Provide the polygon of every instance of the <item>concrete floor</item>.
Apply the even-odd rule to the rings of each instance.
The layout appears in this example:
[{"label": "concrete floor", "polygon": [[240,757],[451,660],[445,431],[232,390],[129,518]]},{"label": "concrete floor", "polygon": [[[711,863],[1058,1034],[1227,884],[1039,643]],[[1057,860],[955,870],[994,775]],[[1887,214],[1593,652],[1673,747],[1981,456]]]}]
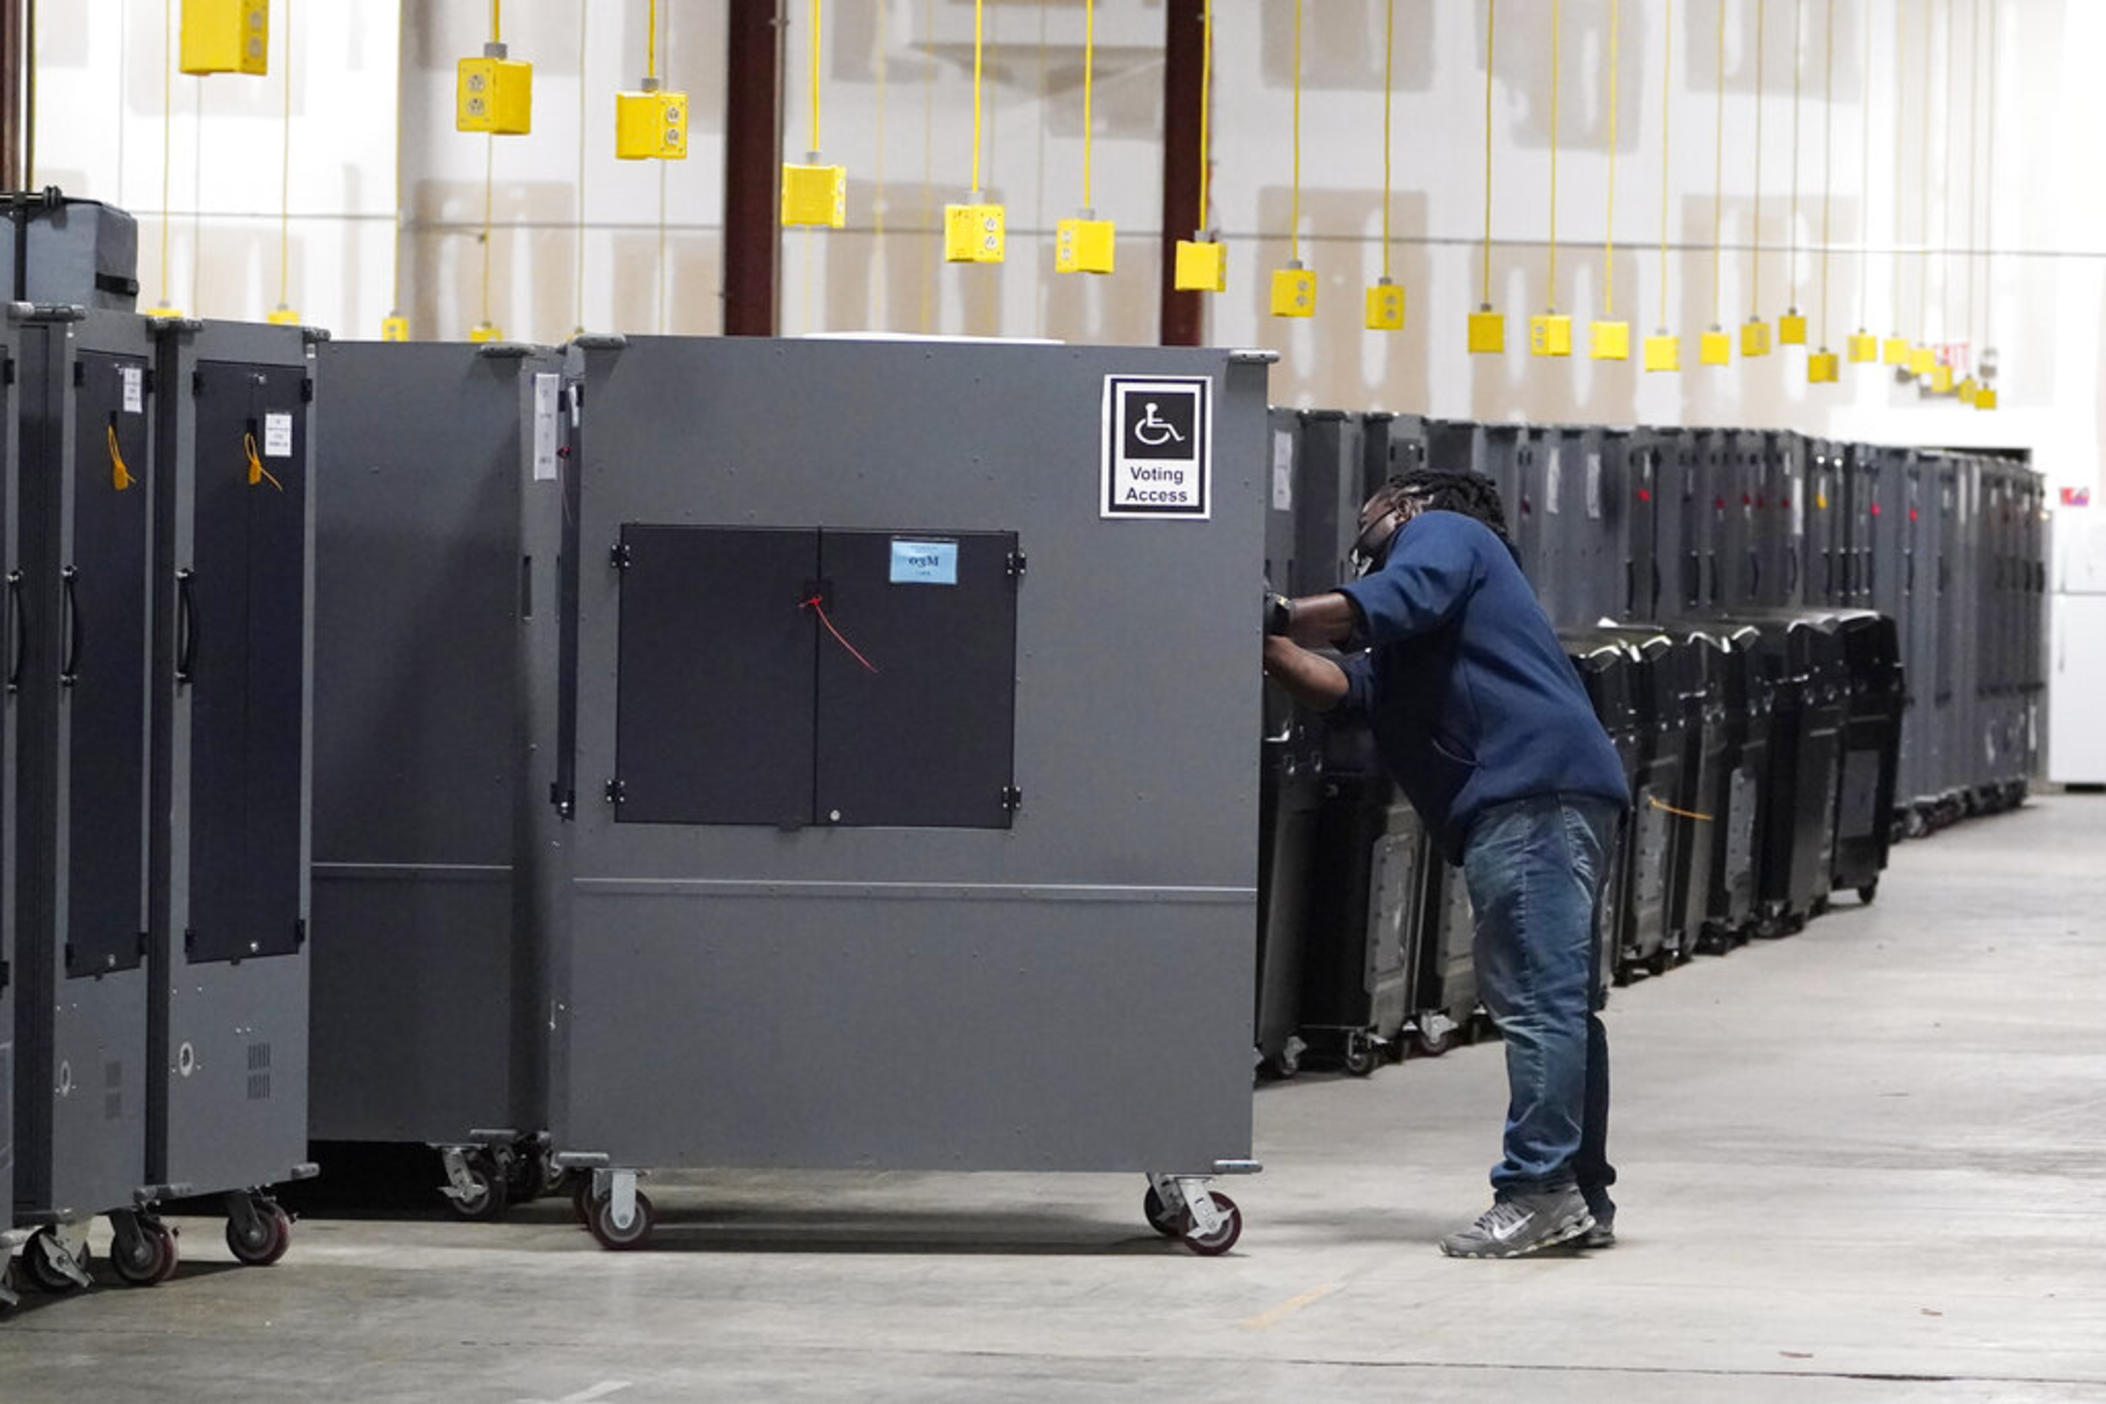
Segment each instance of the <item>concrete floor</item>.
[{"label": "concrete floor", "polygon": [[648,1401],[714,1398],[964,1400],[1380,1398],[1656,1401],[2106,1399],[2106,798],[2051,798],[1901,849],[1877,907],[1846,906],[1801,936],[1708,960],[1618,994],[1612,1007],[1622,1245],[1603,1255],[1516,1263],[1449,1263],[1431,1246],[1438,1233],[1481,1208],[1504,1093],[1496,1044],[1380,1071],[1371,1081],[1311,1078],[1258,1093],[1260,1178],[1232,1185],[1249,1225],[1235,1256],[1199,1261],[1139,1226],[1139,1182],[1119,1177],[701,1176],[651,1183],[669,1224],[655,1253],[607,1255],[546,1203],[500,1226],[307,1218],[285,1263],[266,1271],[234,1269],[212,1220],[184,1220],[185,1268],[168,1286],[34,1302],[0,1328],[0,1401],[291,1400]]}]

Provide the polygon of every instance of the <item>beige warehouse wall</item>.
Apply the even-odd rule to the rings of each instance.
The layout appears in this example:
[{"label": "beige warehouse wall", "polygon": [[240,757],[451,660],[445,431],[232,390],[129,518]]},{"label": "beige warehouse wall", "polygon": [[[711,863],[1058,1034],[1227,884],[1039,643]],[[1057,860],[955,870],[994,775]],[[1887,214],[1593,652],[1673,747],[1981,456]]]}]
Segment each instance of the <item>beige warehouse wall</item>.
[{"label": "beige warehouse wall", "polygon": [[[1504,359],[1464,356],[1461,329],[1482,275],[1484,40],[1480,0],[1399,0],[1393,262],[1412,304],[1403,334],[1360,330],[1360,288],[1379,272],[1382,0],[1305,0],[1302,246],[1323,287],[1318,319],[1288,323],[1265,316],[1266,274],[1286,257],[1291,159],[1291,0],[1223,0],[1217,18],[1215,220],[1231,245],[1231,291],[1209,303],[1212,340],[1280,347],[1279,399],[1501,418],[1738,422],[1915,441],[2028,445],[2069,483],[2095,479],[2103,426],[2097,370],[2106,341],[2106,219],[2090,57],[2106,50],[2106,7],[2079,0],[1996,0],[1995,160],[1978,151],[1969,205],[1967,78],[1977,57],[1988,112],[1988,52],[1967,39],[1978,1],[1837,0],[1827,340],[1838,344],[1854,323],[1979,346],[1994,330],[2006,408],[1988,416],[1921,396],[1880,371],[1846,366],[1841,387],[1807,387],[1801,352],[1670,378],[1611,363],[1534,361],[1521,352],[1526,315],[1547,303],[1549,0],[1502,3],[1493,88],[1493,284],[1513,349]],[[664,166],[612,160],[612,93],[642,76],[645,0],[511,0],[505,38],[537,67],[535,133],[494,142],[452,131],[452,60],[480,47],[487,7],[464,0],[296,0],[289,290],[302,313],[347,335],[373,335],[392,302],[397,111],[402,115],[403,300],[419,335],[459,337],[483,315],[485,161],[490,175],[489,315],[511,335],[554,341],[576,326],[709,333],[719,327],[723,1],[664,0],[663,71],[692,97],[692,159]],[[1155,334],[1163,15],[1159,0],[1100,0],[1094,108],[1095,207],[1120,228],[1119,272],[1103,280],[1052,273],[1051,226],[1082,203],[1081,0],[989,0],[981,148],[988,194],[1008,205],[1011,259],[999,268],[954,268],[939,262],[933,217],[970,182],[971,0],[826,0],[821,147],[852,176],[850,229],[784,236],[784,331],[882,329],[1146,342]],[[1672,74],[1661,91],[1663,0],[1622,0],[1616,212],[1608,222],[1607,0],[1564,0],[1556,302],[1583,326],[1602,306],[1603,233],[1614,230],[1617,303],[1639,337],[1663,319],[1686,338],[1685,360],[1710,315],[1717,18],[1726,26],[1722,305],[1729,326],[1753,306],[1759,237],[1763,311],[1773,318],[1792,297],[1819,322],[1825,0],[1804,0],[1797,220],[1792,217],[1794,0],[1767,0],[1762,89],[1755,87],[1755,0],[1675,0]],[[170,282],[176,302],[213,316],[261,316],[278,298],[279,81],[176,79],[171,136]],[[40,176],[141,213],[144,282],[157,292],[161,189],[161,16],[157,0],[86,0],[43,8]],[[804,5],[787,5],[786,148],[807,145]],[[1659,292],[1660,141],[1670,134],[1666,303]],[[1922,113],[1922,15],[1931,12],[1934,113]],[[580,18],[584,17],[585,187],[577,183]],[[1949,256],[1980,237],[1994,206],[1995,260]],[[1752,148],[1758,105],[1764,130],[1760,172]],[[1787,295],[1787,244],[1801,246]]]}]

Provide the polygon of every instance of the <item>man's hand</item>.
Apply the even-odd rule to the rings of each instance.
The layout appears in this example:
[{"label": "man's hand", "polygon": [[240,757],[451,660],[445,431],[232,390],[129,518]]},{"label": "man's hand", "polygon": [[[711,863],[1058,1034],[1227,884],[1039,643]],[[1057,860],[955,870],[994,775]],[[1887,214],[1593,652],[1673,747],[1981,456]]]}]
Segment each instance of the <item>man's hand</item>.
[{"label": "man's hand", "polygon": [[1328,659],[1301,647],[1288,638],[1280,635],[1268,635],[1264,645],[1264,669],[1267,675],[1277,681],[1300,703],[1315,710],[1328,711],[1342,702],[1348,692],[1348,682],[1344,671]]},{"label": "man's hand", "polygon": [[1342,592],[1334,591],[1319,595],[1301,597],[1285,602],[1285,610],[1275,610],[1273,615],[1278,625],[1269,625],[1268,633],[1281,634],[1304,646],[1341,645],[1353,635],[1358,622],[1352,604]]}]

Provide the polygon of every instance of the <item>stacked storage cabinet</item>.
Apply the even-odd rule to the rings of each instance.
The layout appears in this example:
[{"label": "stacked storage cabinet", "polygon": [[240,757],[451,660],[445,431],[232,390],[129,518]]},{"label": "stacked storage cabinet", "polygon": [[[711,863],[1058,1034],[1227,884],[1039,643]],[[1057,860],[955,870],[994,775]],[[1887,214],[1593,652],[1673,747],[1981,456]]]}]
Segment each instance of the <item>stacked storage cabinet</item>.
[{"label": "stacked storage cabinet", "polygon": [[534,616],[555,617],[555,540],[523,535],[523,496],[554,489],[568,431],[557,355],[520,345],[329,343],[320,352],[334,412],[320,455],[327,490],[319,503],[315,734],[313,1137],[319,1142],[410,1143],[440,1147],[447,1203],[463,1217],[488,1218],[548,1187],[541,958],[532,944],[521,818],[534,783],[543,799],[552,776],[530,774],[526,697],[539,672],[526,655],[526,631]]},{"label": "stacked storage cabinet", "polygon": [[[1253,668],[1261,622],[1221,603],[1256,598],[1269,492],[1264,356],[1193,350],[593,337],[572,346],[584,396],[575,448],[578,549],[565,557],[575,634],[555,701],[575,726],[575,811],[536,804],[537,851],[561,862],[536,909],[552,953],[550,1123],[561,1163],[593,1172],[582,1206],[602,1243],[627,1247],[648,1238],[654,1217],[635,1172],[653,1166],[1147,1171],[1150,1222],[1205,1253],[1233,1243],[1240,1215],[1200,1180],[1251,1167],[1250,1047],[1258,780],[1250,759],[1261,703]],[[695,657],[737,657],[737,671],[694,668]]]},{"label": "stacked storage cabinet", "polygon": [[1846,669],[1846,706],[1841,743],[1831,889],[1855,891],[1864,902],[1872,901],[1887,863],[1891,841],[1905,690],[1898,632],[1894,617],[1870,611],[1847,611],[1834,617]]},{"label": "stacked storage cabinet", "polygon": [[[1299,1069],[1304,1042],[1300,1035],[1302,966],[1309,940],[1307,895],[1317,854],[1319,818],[1324,799],[1322,722],[1296,703],[1284,688],[1269,679],[1265,683],[1259,830],[1259,893],[1254,1004],[1255,1052],[1260,1069],[1274,1076],[1292,1076]],[[1269,589],[1300,595],[1307,575],[1335,570],[1333,542],[1319,539],[1307,544],[1322,552],[1323,571],[1316,573],[1299,565],[1298,498],[1304,510],[1314,506],[1302,483],[1305,459],[1324,460],[1319,476],[1328,484],[1337,483],[1340,463],[1361,463],[1359,424],[1336,412],[1275,410],[1271,414],[1271,451],[1264,568]]]},{"label": "stacked storage cabinet", "polygon": [[1843,729],[1847,712],[1848,673],[1841,640],[1832,617],[1788,614],[1766,617],[1758,625],[1764,669],[1775,688],[1768,773],[1758,828],[1757,861],[1759,903],[1758,930],[1762,935],[1796,931],[1826,907],[1831,885]]},{"label": "stacked storage cabinet", "polygon": [[313,1174],[308,1158],[310,755],[316,373],[312,336],[295,327],[159,322],[153,621],[153,855],[148,1147],[149,1178],[162,1196],[222,1195],[228,1216],[227,1241],[239,1260],[274,1263],[289,1247],[292,1220],[261,1188]]},{"label": "stacked storage cabinet", "polygon": [[175,1266],[174,1235],[139,1206],[150,1199],[147,1168],[149,579],[154,461],[150,375],[154,346],[147,324],[133,315],[16,307],[20,447],[15,521],[19,552],[10,674],[16,694],[16,894],[15,1223],[38,1228],[24,1255],[30,1280],[53,1291],[84,1284],[85,1247],[60,1242],[60,1230],[106,1211],[119,1231],[118,1261],[143,1267],[141,1280],[157,1281]]}]

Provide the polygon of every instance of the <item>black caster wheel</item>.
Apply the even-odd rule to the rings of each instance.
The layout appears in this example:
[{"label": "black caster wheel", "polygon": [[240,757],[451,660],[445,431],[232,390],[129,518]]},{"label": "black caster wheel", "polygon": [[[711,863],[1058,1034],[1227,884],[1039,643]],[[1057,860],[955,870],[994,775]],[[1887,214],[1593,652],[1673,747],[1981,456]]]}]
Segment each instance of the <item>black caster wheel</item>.
[{"label": "black caster wheel", "polygon": [[1876,880],[1857,888],[1857,894],[1862,904],[1869,906],[1875,902],[1879,888],[1879,884]]},{"label": "black caster wheel", "polygon": [[130,1287],[152,1287],[166,1281],[174,1274],[179,1261],[176,1230],[161,1221],[141,1219],[133,1236],[119,1235],[112,1245],[110,1264],[121,1282]]},{"label": "black caster wheel", "polygon": [[505,1174],[508,1204],[530,1204],[544,1192],[543,1160],[537,1151],[514,1149],[499,1152],[497,1159]]},{"label": "black caster wheel", "polygon": [[1829,898],[1824,896],[1814,899],[1811,905],[1810,916],[1816,918],[1826,915],[1831,909],[1831,903]]},{"label": "black caster wheel", "polygon": [[1649,973],[1654,976],[1662,976],[1669,972],[1677,962],[1677,953],[1674,947],[1663,946],[1650,955],[1646,963]]},{"label": "black caster wheel", "polygon": [[1786,918],[1782,924],[1781,931],[1786,935],[1797,935],[1802,933],[1806,930],[1808,922],[1807,916],[1800,914],[1795,914]]},{"label": "black caster wheel", "polygon": [[293,1218],[283,1207],[272,1201],[261,1201],[256,1205],[253,1226],[245,1233],[237,1219],[229,1218],[224,1234],[230,1251],[237,1260],[246,1266],[259,1267],[271,1266],[281,1260],[290,1248]]},{"label": "black caster wheel", "polygon": [[1418,1053],[1428,1058],[1438,1058],[1450,1051],[1456,1044],[1458,1030],[1448,1029],[1436,1035],[1428,1035],[1422,1032],[1414,1033],[1414,1040]]},{"label": "black caster wheel", "polygon": [[[56,1230],[47,1227],[39,1231],[22,1250],[21,1260],[26,1266],[28,1280],[43,1292],[54,1294],[68,1294],[82,1290],[85,1284],[63,1274],[48,1261],[47,1250],[40,1240],[57,1238]],[[71,1255],[84,1276],[90,1263],[90,1250],[85,1240]]]},{"label": "black caster wheel", "polygon": [[593,1188],[593,1175],[588,1171],[580,1171],[575,1174],[571,1189],[571,1202],[575,1219],[580,1228],[589,1228],[592,1220],[594,1199]]},{"label": "black caster wheel", "polygon": [[1212,1201],[1217,1211],[1224,1216],[1222,1222],[1212,1234],[1188,1232],[1180,1236],[1186,1247],[1195,1254],[1202,1256],[1220,1256],[1230,1251],[1239,1240],[1242,1229],[1242,1220],[1240,1210],[1229,1196],[1209,1191]]},{"label": "black caster wheel", "polygon": [[644,1246],[655,1226],[654,1210],[649,1197],[639,1190],[634,1196],[635,1212],[627,1226],[614,1223],[612,1195],[600,1197],[593,1201],[589,1230],[602,1247],[616,1251],[629,1250]]},{"label": "black caster wheel", "polygon": [[567,1196],[571,1193],[574,1183],[574,1172],[557,1166],[550,1155],[544,1151],[535,1156],[540,1176],[539,1197]]},{"label": "black caster wheel", "polygon": [[1372,1037],[1363,1031],[1357,1031],[1348,1035],[1343,1054],[1343,1066],[1345,1071],[1352,1076],[1365,1078],[1372,1075],[1381,1062],[1381,1051]]},{"label": "black caster wheel", "polygon": [[1177,1239],[1184,1237],[1189,1219],[1188,1213],[1171,1214],[1152,1184],[1144,1196],[1144,1216],[1151,1227],[1159,1234],[1166,1238]]},{"label": "black caster wheel", "polygon": [[445,1201],[456,1216],[467,1221],[489,1221],[502,1217],[509,1203],[509,1178],[490,1156],[478,1154],[468,1158],[465,1171],[469,1182],[465,1195],[446,1194]]}]

